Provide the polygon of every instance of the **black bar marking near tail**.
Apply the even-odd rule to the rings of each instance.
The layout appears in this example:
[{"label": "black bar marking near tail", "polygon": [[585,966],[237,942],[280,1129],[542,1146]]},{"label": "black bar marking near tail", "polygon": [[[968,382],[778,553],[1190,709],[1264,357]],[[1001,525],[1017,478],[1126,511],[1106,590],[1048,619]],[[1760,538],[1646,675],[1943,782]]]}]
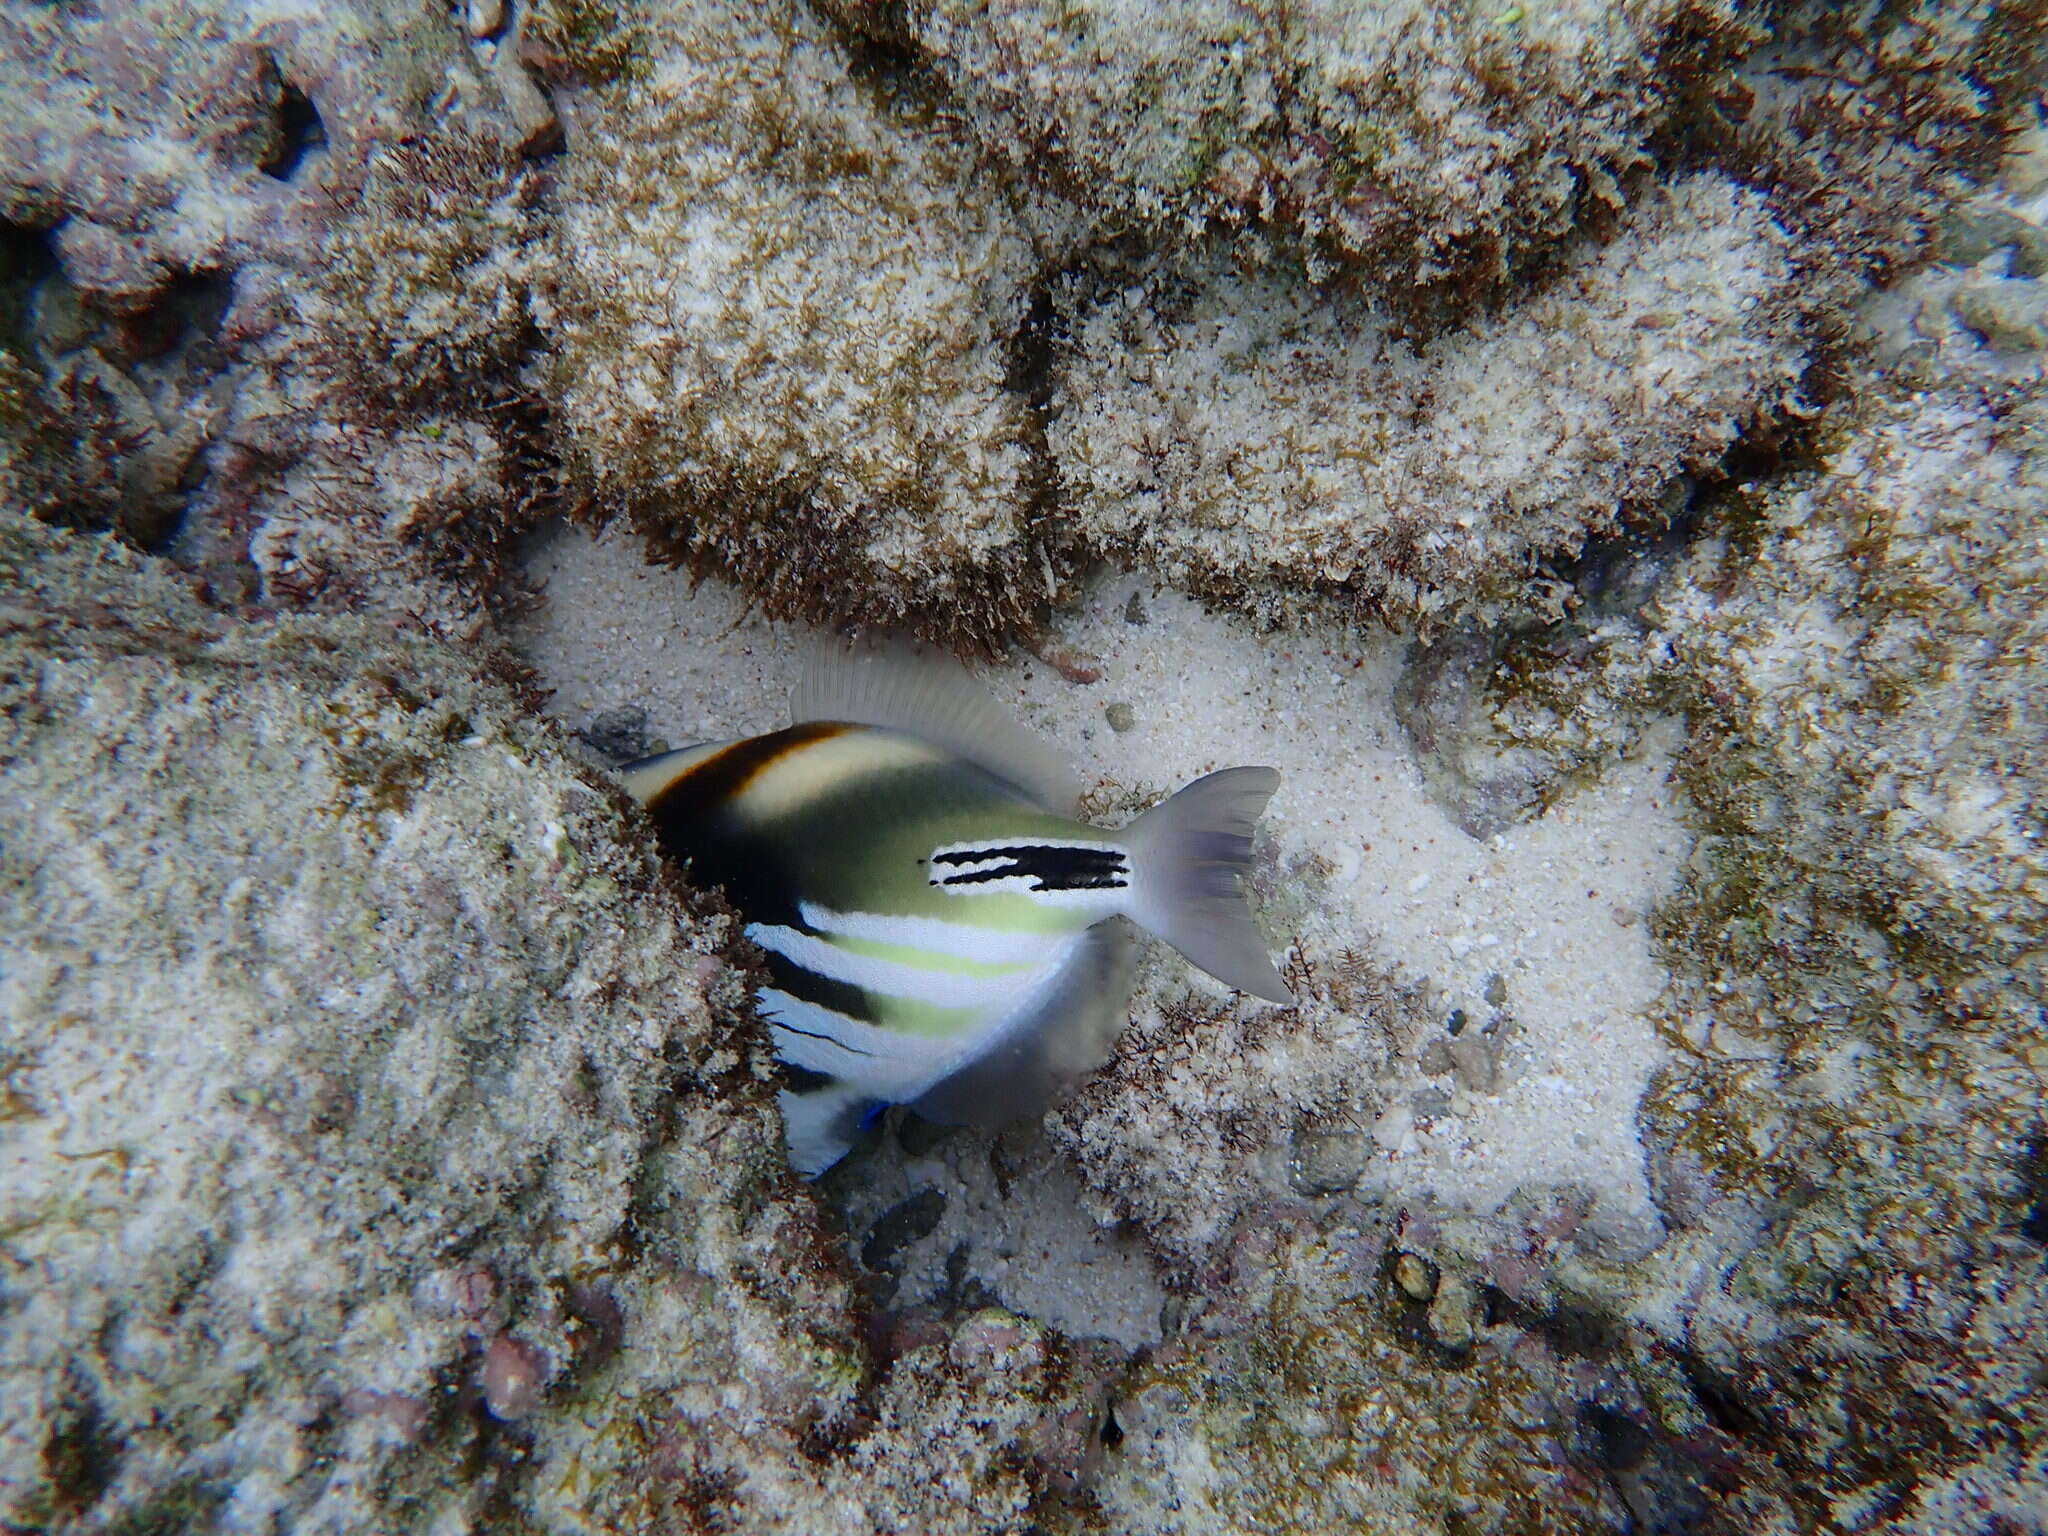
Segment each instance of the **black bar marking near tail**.
[{"label": "black bar marking near tail", "polygon": [[953,874],[935,874],[931,883],[951,888],[1021,878],[1031,879],[1034,891],[1126,888],[1130,869],[1125,856],[1120,850],[1056,844],[1035,844],[948,848],[930,856],[933,866],[988,865],[997,860],[1004,861],[986,868],[965,869]]}]

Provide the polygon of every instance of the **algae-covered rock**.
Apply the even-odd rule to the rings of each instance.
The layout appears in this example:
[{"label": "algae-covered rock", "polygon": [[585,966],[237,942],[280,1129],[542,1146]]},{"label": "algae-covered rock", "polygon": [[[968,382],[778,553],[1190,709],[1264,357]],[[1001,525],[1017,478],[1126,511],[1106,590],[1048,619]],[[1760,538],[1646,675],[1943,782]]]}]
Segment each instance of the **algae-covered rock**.
[{"label": "algae-covered rock", "polygon": [[1746,497],[1747,514],[1662,601],[1692,739],[1681,771],[1700,818],[1701,846],[1657,929],[1676,975],[1666,1026],[1685,1053],[1645,1100],[1644,1125],[1673,1242],[1634,1282],[1633,1309],[1685,1357],[1702,1390],[1691,1430],[1720,1437],[1736,1459],[1728,1509],[1750,1509],[1753,1529],[1889,1530],[2034,1529],[2048,1492],[2039,1400],[2048,1299],[2041,1286],[2040,1031],[2048,925],[2048,551],[2040,512],[2048,495],[2048,404],[2037,382],[2011,383],[1964,338],[1950,349],[1939,385],[1869,373],[1822,424],[1816,463]]},{"label": "algae-covered rock", "polygon": [[278,290],[276,306],[246,335],[222,473],[208,488],[194,542],[203,546],[208,512],[261,509],[245,545],[265,598],[280,606],[387,614],[444,636],[470,638],[527,595],[510,565],[512,544],[554,500],[557,484],[539,404],[522,376],[533,346],[529,302],[539,256],[535,180],[518,158],[491,140],[446,129],[378,144],[333,168],[308,282]]},{"label": "algae-covered rock", "polygon": [[1343,0],[1289,7],[1211,0],[1160,5],[1015,3],[976,5],[924,0],[901,6],[834,0],[829,7],[855,25],[909,48],[944,82],[966,121],[994,157],[1084,207],[1101,233],[1137,230],[1170,247],[1214,224],[1239,229],[1242,254],[1271,244],[1365,276],[1411,304],[1420,291],[1492,285],[1553,243],[1589,212],[1619,205],[1623,180],[1651,160],[1650,138],[1684,102],[1713,93],[1730,61],[1758,37],[1737,4],[1650,3],[1476,7],[1364,4]]},{"label": "algae-covered rock", "polygon": [[1206,1268],[1185,1335],[1133,1370],[1114,1409],[1122,1440],[1096,1488],[1112,1528],[1138,1536],[1302,1530],[1447,1536],[1465,1532],[1616,1533],[1638,1528],[1581,1417],[1581,1403],[1628,1391],[1615,1371],[1574,1362],[1522,1327],[1477,1320],[1454,1346],[1430,1336],[1426,1302],[1402,1290],[1388,1262],[1388,1219],[1368,1208],[1342,1204],[1317,1220],[1300,1210],[1273,1209],[1246,1221]]},{"label": "algae-covered rock", "polygon": [[0,15],[0,216],[27,229],[50,230],[69,278],[98,303],[123,314],[145,310],[182,275],[231,269],[251,259],[289,259],[304,239],[294,223],[328,156],[443,122],[517,146],[537,134],[529,113],[546,105],[524,73],[499,69],[442,8],[404,0],[252,7],[235,0],[116,0],[88,8],[9,3]]},{"label": "algae-covered rock", "polygon": [[1808,355],[1803,302],[1792,283],[1791,240],[1760,197],[1717,176],[1703,174],[1645,196],[1609,242],[1581,247],[1556,278],[1516,306],[1413,346],[1367,305],[1216,264],[1191,282],[1171,266],[1078,314],[1050,437],[1080,530],[1091,546],[1148,565],[1187,589],[1218,595],[1277,620],[1308,593],[1330,593],[1371,612],[1426,616],[1526,581],[1532,561],[1579,547],[1590,533],[1613,528],[1627,508],[1652,505],[1673,476],[1718,458],[1748,426],[1793,399]]},{"label": "algae-covered rock", "polygon": [[236,1],[123,2],[92,8],[0,7],[0,349],[0,489],[46,518],[119,530],[147,549],[173,548],[225,594],[278,606],[376,611],[448,634],[474,632],[506,583],[502,551],[529,505],[552,488],[530,403],[513,382],[528,333],[523,252],[532,187],[519,158],[551,142],[554,114],[510,47],[466,33],[444,9],[399,0],[252,9]]},{"label": "algae-covered rock", "polygon": [[468,1529],[551,1498],[573,1465],[550,1457],[558,1418],[579,1427],[592,1476],[636,1406],[602,1385],[620,1356],[655,1361],[666,1413],[759,1436],[765,1456],[845,1414],[857,1370],[844,1291],[812,1251],[816,1231],[783,1166],[764,1053],[731,1019],[744,985],[718,958],[727,920],[679,905],[617,796],[588,778],[505,690],[446,653],[345,621],[238,626],[107,541],[58,536],[12,517],[0,529],[0,670],[7,696],[0,774],[4,1204],[0,1220],[0,1452],[9,1525],[70,1530]]},{"label": "algae-covered rock", "polygon": [[974,151],[942,117],[893,96],[887,81],[857,74],[847,50],[801,6],[708,2],[651,7],[641,68],[593,93],[578,116],[562,188],[556,282],[542,318],[553,348],[554,395],[571,471],[601,516],[623,516],[664,559],[728,571],[773,614],[908,623],[986,645],[1022,625],[1056,590],[1056,574],[1033,531],[1042,474],[1032,415],[1008,379],[1037,261],[998,179],[977,174]]}]

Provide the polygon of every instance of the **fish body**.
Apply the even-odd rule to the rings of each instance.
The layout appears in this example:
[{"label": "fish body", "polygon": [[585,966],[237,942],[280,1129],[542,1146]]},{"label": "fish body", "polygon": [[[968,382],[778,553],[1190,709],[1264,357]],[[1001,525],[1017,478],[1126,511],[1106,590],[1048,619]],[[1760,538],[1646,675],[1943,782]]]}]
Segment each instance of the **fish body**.
[{"label": "fish body", "polygon": [[[626,785],[647,808],[663,847],[697,884],[722,887],[765,957],[767,978],[756,997],[784,1070],[782,1104],[792,1165],[813,1176],[840,1159],[881,1107],[902,1102],[941,1122],[999,1124],[1040,1107],[1066,1082],[1101,1063],[1125,1020],[1130,980],[1128,917],[1152,928],[1237,984],[1275,1000],[1289,1000],[1253,929],[1235,881],[1249,858],[1251,822],[1278,780],[1270,769],[1233,769],[1209,777],[1119,832],[1094,828],[1050,808],[1046,771],[970,684],[896,654],[858,658],[809,707],[847,718],[810,719],[766,735],[684,749],[627,768]],[[1160,910],[1180,901],[1194,928],[1180,934]]]}]

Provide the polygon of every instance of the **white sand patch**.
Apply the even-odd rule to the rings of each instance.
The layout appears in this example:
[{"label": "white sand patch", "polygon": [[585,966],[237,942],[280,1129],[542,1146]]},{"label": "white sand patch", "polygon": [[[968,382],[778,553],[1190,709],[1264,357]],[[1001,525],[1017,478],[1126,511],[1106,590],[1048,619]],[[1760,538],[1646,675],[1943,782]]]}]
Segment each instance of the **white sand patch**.
[{"label": "white sand patch", "polygon": [[[1598,1194],[1597,1219],[1629,1247],[1655,1232],[1634,1109],[1663,1052],[1644,1014],[1664,984],[1643,918],[1668,887],[1689,845],[1666,773],[1677,730],[1653,731],[1638,756],[1536,820],[1482,842],[1464,834],[1429,798],[1391,704],[1405,642],[1335,626],[1264,635],[1145,582],[1122,577],[1058,621],[1053,639],[1101,670],[1100,681],[1083,685],[1028,657],[982,674],[991,691],[1072,756],[1082,775],[1167,791],[1208,770],[1246,761],[1273,764],[1284,776],[1265,823],[1285,866],[1313,852],[1334,870],[1299,935],[1327,951],[1373,939],[1380,954],[1438,988],[1445,1018],[1461,1008],[1476,1028],[1503,995],[1515,1029],[1492,1092],[1460,1087],[1417,1115],[1403,1102],[1381,1119],[1361,1188],[1395,1199],[1424,1196],[1485,1212],[1529,1182],[1578,1184]],[[553,711],[573,729],[603,710],[638,705],[667,745],[744,735],[780,726],[806,637],[751,616],[730,588],[643,566],[633,542],[556,528],[535,542],[528,569],[547,583],[549,604],[513,636],[553,692]],[[1066,1237],[1034,1240],[1056,1264],[1077,1260]],[[1129,730],[1109,727],[1108,705],[1129,705]],[[1010,1291],[1056,1292],[1015,1272]],[[1126,621],[1131,592],[1138,592],[1145,622]],[[953,1188],[953,1205],[976,1203],[966,1188]]]}]

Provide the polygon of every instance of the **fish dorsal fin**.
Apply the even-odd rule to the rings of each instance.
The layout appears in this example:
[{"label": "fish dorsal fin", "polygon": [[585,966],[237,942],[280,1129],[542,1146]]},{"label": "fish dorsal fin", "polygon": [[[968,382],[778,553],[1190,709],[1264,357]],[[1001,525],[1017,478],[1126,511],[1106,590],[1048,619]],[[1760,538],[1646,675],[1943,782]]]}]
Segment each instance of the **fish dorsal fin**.
[{"label": "fish dorsal fin", "polygon": [[1027,792],[1045,808],[1070,815],[1080,792],[1078,779],[1056,753],[1000,706],[956,660],[934,649],[894,636],[848,642],[829,636],[814,650],[792,695],[792,724],[829,720],[890,730],[913,736],[965,759]]}]

